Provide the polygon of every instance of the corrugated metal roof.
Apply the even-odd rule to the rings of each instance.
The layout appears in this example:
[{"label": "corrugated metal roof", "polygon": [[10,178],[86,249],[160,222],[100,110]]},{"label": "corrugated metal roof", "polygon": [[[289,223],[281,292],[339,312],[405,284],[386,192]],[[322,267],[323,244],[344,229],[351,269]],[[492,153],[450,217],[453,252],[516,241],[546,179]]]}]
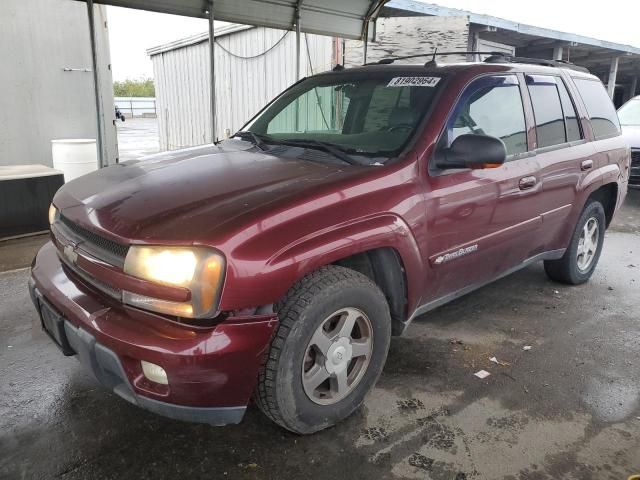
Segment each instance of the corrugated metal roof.
[{"label": "corrugated metal roof", "polygon": [[[385,0],[214,0],[214,15],[216,20],[288,30],[295,24],[296,10],[300,13],[302,32],[356,39],[362,39],[367,21],[374,19]],[[211,0],[94,0],[95,3],[194,17],[207,18]]]},{"label": "corrugated metal roof", "polygon": [[527,35],[553,39],[570,43],[575,43],[609,49],[627,53],[640,54],[640,47],[631,46],[597,39],[590,37],[534,26],[511,21],[497,17],[476,13],[465,10],[446,7],[430,3],[424,3],[413,0],[391,0],[384,6],[391,9],[396,9],[424,15],[441,16],[468,16],[470,23],[515,32]]},{"label": "corrugated metal roof", "polygon": [[[209,36],[208,32],[202,32],[202,33],[180,39],[164,44],[147,49],[146,53],[150,56],[153,56],[165,52],[208,41]],[[230,24],[215,29],[214,36],[216,39],[233,33],[253,28],[256,28],[250,25]]]}]

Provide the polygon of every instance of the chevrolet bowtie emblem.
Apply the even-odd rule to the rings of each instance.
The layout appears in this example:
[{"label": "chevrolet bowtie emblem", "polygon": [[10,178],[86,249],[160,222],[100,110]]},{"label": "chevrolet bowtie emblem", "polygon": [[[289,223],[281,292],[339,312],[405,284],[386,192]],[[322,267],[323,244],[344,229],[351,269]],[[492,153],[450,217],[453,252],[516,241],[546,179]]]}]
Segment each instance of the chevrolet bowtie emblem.
[{"label": "chevrolet bowtie emblem", "polygon": [[75,264],[76,264],[78,256],[78,255],[73,245],[66,245],[63,250],[63,253],[65,257],[70,263]]}]

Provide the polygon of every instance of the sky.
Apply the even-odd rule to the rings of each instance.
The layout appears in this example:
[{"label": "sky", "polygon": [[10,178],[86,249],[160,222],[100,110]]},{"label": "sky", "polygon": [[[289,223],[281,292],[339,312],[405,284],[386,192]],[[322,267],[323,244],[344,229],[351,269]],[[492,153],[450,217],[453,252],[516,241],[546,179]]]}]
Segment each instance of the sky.
[{"label": "sky", "polygon": [[[444,6],[463,9],[532,25],[640,47],[640,29],[638,25],[640,17],[640,0],[610,0],[606,2],[590,0],[436,0],[432,2]],[[115,81],[130,78],[153,77],[152,63],[146,54],[148,48],[207,31],[207,20],[152,13],[116,7],[107,7],[113,77]]]}]

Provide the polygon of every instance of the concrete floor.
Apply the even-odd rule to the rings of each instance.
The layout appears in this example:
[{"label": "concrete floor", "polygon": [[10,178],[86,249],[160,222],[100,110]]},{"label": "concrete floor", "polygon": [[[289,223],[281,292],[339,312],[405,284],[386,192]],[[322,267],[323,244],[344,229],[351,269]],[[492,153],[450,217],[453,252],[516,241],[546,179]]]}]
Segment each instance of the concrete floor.
[{"label": "concrete floor", "polygon": [[[99,387],[74,359],[63,357],[41,331],[26,291],[27,270],[0,274],[0,478],[105,479],[109,478],[358,479],[554,479],[624,479],[640,470],[640,207],[640,192],[633,192],[607,235],[600,265],[590,283],[575,288],[552,283],[545,277],[541,264],[529,267],[416,320],[403,338],[394,338],[383,375],[361,409],[339,426],[306,438],[280,430],[252,407],[241,425],[219,428],[171,421],[140,410]],[[485,381],[472,375],[482,368],[492,373]],[[509,365],[497,365],[488,360],[493,356]]]},{"label": "concrete floor", "polygon": [[117,121],[116,123],[118,140],[119,161],[123,161],[135,159],[141,156],[159,152],[158,120],[155,118],[147,118],[137,117],[135,118],[127,118],[125,122]]}]

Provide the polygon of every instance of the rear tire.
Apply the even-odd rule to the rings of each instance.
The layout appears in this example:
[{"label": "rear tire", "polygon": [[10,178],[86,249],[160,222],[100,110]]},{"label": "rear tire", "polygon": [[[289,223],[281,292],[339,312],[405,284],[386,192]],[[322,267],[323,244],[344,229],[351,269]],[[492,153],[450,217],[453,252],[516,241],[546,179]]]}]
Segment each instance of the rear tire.
[{"label": "rear tire", "polygon": [[603,246],[606,221],[604,209],[601,203],[596,200],[590,200],[585,207],[577,222],[570,244],[562,258],[555,260],[544,260],[544,267],[547,274],[551,279],[562,283],[574,285],[585,283],[592,275],[597,265]]},{"label": "rear tire", "polygon": [[280,324],[271,345],[266,363],[261,372],[255,396],[256,403],[266,416],[284,428],[299,434],[309,434],[331,426],[347,417],[362,404],[365,396],[377,381],[385,362],[391,338],[391,322],[388,304],[382,292],[369,278],[353,270],[338,266],[326,266],[306,276],[295,284],[277,307]]}]

